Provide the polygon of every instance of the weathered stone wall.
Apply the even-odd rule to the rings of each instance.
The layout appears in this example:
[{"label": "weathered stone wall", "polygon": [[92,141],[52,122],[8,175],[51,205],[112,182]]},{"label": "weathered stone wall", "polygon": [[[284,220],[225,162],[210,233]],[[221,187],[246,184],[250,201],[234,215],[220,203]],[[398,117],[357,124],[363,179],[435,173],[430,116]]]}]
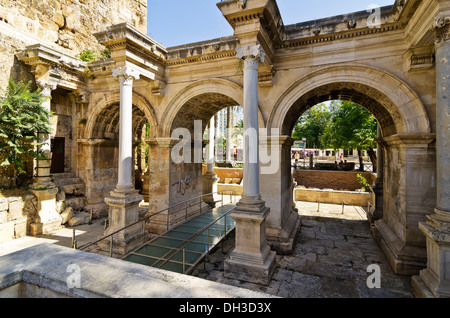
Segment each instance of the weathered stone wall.
[{"label": "weathered stone wall", "polygon": [[28,226],[32,221],[36,213],[37,200],[34,195],[24,191],[14,190],[3,190],[0,194],[0,243],[6,242],[13,239],[26,236],[28,232]]},{"label": "weathered stone wall", "polygon": [[80,166],[79,171],[79,177],[82,178],[86,185],[86,191],[85,195],[87,200],[86,210],[92,210],[95,218],[106,216],[109,209],[103,198],[110,195],[110,191],[113,190],[117,183],[118,150],[117,141],[113,140],[93,140],[79,145],[78,161]]},{"label": "weathered stone wall", "polygon": [[310,187],[312,188],[342,190],[354,191],[362,187],[357,178],[357,174],[361,174],[365,178],[366,178],[369,184],[373,184],[376,178],[376,174],[368,172],[351,172],[331,171],[309,170],[297,170],[293,172],[293,176],[298,186]]},{"label": "weathered stone wall", "polygon": [[294,191],[294,196],[296,201],[318,202],[319,199],[321,203],[342,204],[343,201],[345,205],[354,205],[367,207],[369,202],[373,207],[374,201],[374,194],[369,192],[340,191],[332,190],[308,189],[296,188]]},{"label": "weathered stone wall", "polygon": [[41,43],[73,56],[77,55],[81,51],[88,48],[98,51],[103,48],[92,34],[96,32],[104,30],[107,26],[123,22],[127,22],[146,34],[147,15],[146,1],[134,0],[16,0],[0,0],[0,87],[4,87],[10,77],[17,79],[22,78],[23,73],[22,66],[18,66],[14,54],[22,50],[28,45]]}]

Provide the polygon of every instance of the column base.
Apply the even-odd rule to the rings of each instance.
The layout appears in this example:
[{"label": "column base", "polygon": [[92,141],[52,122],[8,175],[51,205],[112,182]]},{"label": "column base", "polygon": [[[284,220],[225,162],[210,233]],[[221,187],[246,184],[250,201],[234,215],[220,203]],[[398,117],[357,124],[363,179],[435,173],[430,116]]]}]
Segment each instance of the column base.
[{"label": "column base", "polygon": [[377,186],[377,184],[373,187],[373,191],[375,194],[375,209],[368,211],[367,215],[370,223],[373,224],[375,221],[380,220],[383,218],[383,186],[378,184]]},{"label": "column base", "polygon": [[39,187],[31,191],[38,199],[37,216],[33,223],[30,224],[30,234],[34,236],[45,234],[48,234],[60,228],[62,221],[60,214],[56,210],[56,194],[58,193],[58,189],[53,184],[53,188],[43,188]]},{"label": "column base", "polygon": [[[109,221],[109,226],[105,231],[105,236],[113,233],[139,220],[139,204],[143,198],[135,189],[134,191],[122,192],[112,191],[110,197],[105,198],[105,202],[109,205],[109,213],[108,217]],[[113,235],[113,253],[122,254],[127,254],[143,243],[146,236],[146,231],[143,231],[143,225],[139,223]],[[110,240],[103,240],[100,245],[101,250],[110,250]]]},{"label": "column base", "polygon": [[268,285],[270,282],[274,272],[276,263],[275,259],[276,253],[270,250],[270,247],[266,244],[265,225],[265,220],[271,209],[264,206],[264,200],[261,207],[254,206],[249,210],[247,204],[242,204],[235,209],[231,214],[236,223],[236,246],[225,261],[224,268],[225,277],[261,284]]},{"label": "column base", "polygon": [[215,193],[217,193],[217,185],[218,179],[216,174],[214,173],[208,173],[208,172],[202,176],[202,182],[203,194],[210,194],[203,197],[203,201],[208,204],[211,208],[214,208],[216,203],[215,196],[214,192]]},{"label": "column base", "polygon": [[425,234],[427,242],[427,252],[428,260],[426,269],[420,271],[420,275],[412,278],[414,296],[420,297],[450,298],[450,220],[449,213],[435,209],[435,213],[431,216],[427,216],[427,223],[419,222],[419,229]]},{"label": "column base", "polygon": [[273,250],[279,255],[287,255],[292,254],[301,226],[301,219],[296,211],[292,211],[286,220],[284,228],[279,229],[273,228],[267,228],[267,242],[271,248]]},{"label": "column base", "polygon": [[275,270],[276,262],[275,260],[276,256],[276,252],[270,252],[267,257],[263,264],[254,264],[245,259],[237,257],[234,257],[226,260],[224,266],[225,273],[225,277],[244,281],[254,283],[265,285],[269,285]]},{"label": "column base", "polygon": [[419,271],[426,267],[426,263],[427,259],[426,254],[426,250],[424,247],[412,246],[406,244],[392,231],[387,223],[383,220],[377,220],[371,227],[372,234],[388,260],[395,273],[401,275],[417,275]]},{"label": "column base", "polygon": [[[113,243],[112,250],[113,254],[120,255],[125,255],[131,252],[144,244],[146,240],[147,236],[147,231],[143,232],[142,231],[132,234],[128,234],[123,237],[119,237],[113,236]],[[100,250],[109,252],[111,247],[111,243],[110,239],[106,239],[97,243]]]}]

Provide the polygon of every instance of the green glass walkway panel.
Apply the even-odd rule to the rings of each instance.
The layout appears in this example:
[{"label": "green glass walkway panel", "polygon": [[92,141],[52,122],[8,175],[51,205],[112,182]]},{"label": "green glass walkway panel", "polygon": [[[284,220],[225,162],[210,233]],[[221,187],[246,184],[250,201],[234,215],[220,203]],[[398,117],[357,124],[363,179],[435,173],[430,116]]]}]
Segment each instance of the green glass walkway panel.
[{"label": "green glass walkway panel", "polygon": [[217,208],[211,209],[187,221],[159,236],[151,240],[127,255],[123,259],[127,261],[164,269],[181,273],[186,273],[202,260],[205,255],[216,245],[234,228],[235,224],[231,216],[223,216],[234,208],[236,204],[229,204]]}]

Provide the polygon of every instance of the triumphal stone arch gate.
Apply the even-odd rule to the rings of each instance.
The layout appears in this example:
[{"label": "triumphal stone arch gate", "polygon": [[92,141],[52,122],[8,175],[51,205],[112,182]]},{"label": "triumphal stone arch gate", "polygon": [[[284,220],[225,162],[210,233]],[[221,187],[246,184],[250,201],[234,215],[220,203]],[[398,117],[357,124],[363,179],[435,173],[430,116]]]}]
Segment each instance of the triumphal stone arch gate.
[{"label": "triumphal stone arch gate", "polygon": [[[87,201],[97,214],[109,213],[110,223],[105,235],[138,219],[138,205],[142,198],[134,187],[135,140],[142,136],[148,146],[149,167],[147,177],[149,215],[188,198],[207,193],[212,189],[214,173],[202,174],[202,136],[213,115],[223,108],[239,105],[243,107],[245,133],[243,194],[232,215],[236,223],[236,246],[225,262],[226,276],[268,284],[275,267],[275,253],[291,253],[301,226],[293,198],[293,183],[290,164],[291,133],[299,116],[310,107],[328,100],[349,100],[367,108],[379,122],[377,193],[376,208],[370,218],[373,233],[397,274],[413,275],[413,284],[416,295],[450,296],[450,150],[448,146],[450,116],[448,99],[450,70],[450,0],[398,0],[392,5],[309,22],[285,26],[275,0],[229,0],[217,3],[217,7],[234,30],[234,34],[223,38],[166,48],[126,22],[110,26],[93,34],[99,42],[111,51],[111,58],[80,65],[72,59],[40,45],[29,47],[18,57],[27,64],[40,66],[35,77],[72,91],[73,101],[86,117],[78,128],[76,173],[85,181]],[[139,230],[128,229],[121,238],[123,253],[132,248],[141,235]],[[167,215],[154,217],[149,231],[163,232]],[[181,193],[174,184],[182,180],[189,181],[189,186]],[[88,77],[80,75],[87,65],[90,72]],[[174,153],[181,154],[182,160],[174,160]]]}]

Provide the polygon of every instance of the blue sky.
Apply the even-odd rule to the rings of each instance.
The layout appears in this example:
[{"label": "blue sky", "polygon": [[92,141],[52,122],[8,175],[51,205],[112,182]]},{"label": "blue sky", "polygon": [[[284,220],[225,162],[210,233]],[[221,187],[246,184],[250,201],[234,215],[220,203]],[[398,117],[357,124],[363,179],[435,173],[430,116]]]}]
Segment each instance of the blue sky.
[{"label": "blue sky", "polygon": [[[215,4],[220,0],[148,0],[148,34],[155,40],[168,47],[232,35],[233,31]],[[277,0],[281,15],[285,24],[290,24],[364,10],[371,4],[382,6],[394,4],[395,0],[282,0]]]}]

